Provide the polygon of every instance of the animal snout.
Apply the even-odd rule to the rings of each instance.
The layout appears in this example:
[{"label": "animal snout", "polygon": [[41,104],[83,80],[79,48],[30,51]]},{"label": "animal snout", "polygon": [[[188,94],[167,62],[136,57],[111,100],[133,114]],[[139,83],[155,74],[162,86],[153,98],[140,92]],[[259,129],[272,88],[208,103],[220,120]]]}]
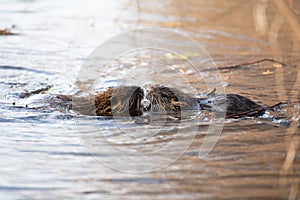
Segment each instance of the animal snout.
[{"label": "animal snout", "polygon": [[150,101],[147,99],[142,99],[141,102],[141,104],[144,110],[148,110],[150,106]]}]

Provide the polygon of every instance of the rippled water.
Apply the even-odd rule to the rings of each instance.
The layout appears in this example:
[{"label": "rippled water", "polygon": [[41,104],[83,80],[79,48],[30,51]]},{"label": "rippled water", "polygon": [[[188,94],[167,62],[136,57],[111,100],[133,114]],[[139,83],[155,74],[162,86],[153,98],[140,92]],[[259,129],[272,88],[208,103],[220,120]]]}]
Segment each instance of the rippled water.
[{"label": "rippled water", "polygon": [[[299,199],[300,162],[299,151],[299,89],[300,85],[299,68],[299,22],[299,5],[297,1],[292,2],[287,8],[278,1],[152,1],[87,1],[4,1],[0,2],[0,29],[9,28],[20,35],[10,36],[0,36],[0,122],[1,128],[0,141],[0,199],[208,199]],[[164,115],[149,115],[139,118],[111,118],[80,115],[70,112],[29,109],[24,106],[33,99],[43,99],[42,95],[57,94],[77,94],[78,90],[88,88],[78,84],[88,57],[103,41],[125,30],[146,26],[159,26],[178,31],[192,38],[204,47],[207,52],[195,51],[187,42],[175,37],[168,38],[167,46],[178,48],[182,55],[174,55],[162,50],[129,52],[113,62],[104,70],[99,66],[90,77],[96,77],[88,93],[120,84],[136,84],[159,83],[178,88],[191,93],[208,92],[209,88],[204,81],[216,72],[202,72],[200,77],[182,57],[188,58],[192,62],[201,57],[200,65],[207,66],[209,62],[208,54],[218,67],[266,58],[272,58],[286,62],[286,67],[270,62],[249,65],[238,69],[219,71],[222,82],[217,84],[221,88],[225,86],[226,92],[244,95],[263,105],[269,105],[286,101],[291,102],[279,112],[272,112],[263,117],[212,122],[202,116],[197,118],[198,112],[189,113],[192,117],[186,120],[166,119]],[[212,124],[223,127],[222,133],[215,146],[205,159],[199,159],[201,145],[216,137],[208,132]],[[53,87],[46,93],[23,99],[18,98],[21,93],[43,88],[49,85]],[[130,39],[123,44],[128,45]]]}]

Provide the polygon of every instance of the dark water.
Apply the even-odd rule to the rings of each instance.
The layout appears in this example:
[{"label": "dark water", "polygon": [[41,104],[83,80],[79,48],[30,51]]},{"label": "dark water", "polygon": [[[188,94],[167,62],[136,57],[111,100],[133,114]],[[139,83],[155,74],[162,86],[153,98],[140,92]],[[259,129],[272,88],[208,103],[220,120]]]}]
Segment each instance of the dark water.
[{"label": "dark water", "polygon": [[[282,1],[146,1],[54,1],[0,1],[0,29],[9,28],[20,35],[12,36],[0,36],[0,124],[1,128],[0,141],[0,199],[209,199],[299,199],[300,161],[299,153],[300,79],[299,70],[300,30],[299,17],[300,5],[298,1],[290,1],[288,6]],[[120,84],[136,84],[159,83],[178,88],[189,93],[208,92],[211,87],[205,80],[216,77],[214,86],[229,93],[237,93],[248,97],[265,106],[286,101],[291,102],[277,112],[272,112],[260,118],[212,121],[198,113],[188,113],[190,117],[185,120],[166,119],[164,115],[149,115],[142,118],[109,118],[86,116],[63,112],[59,109],[53,111],[29,109],[31,107],[45,105],[45,96],[52,94],[77,94],[78,89],[98,90]],[[163,49],[135,51],[127,53],[117,59],[107,68],[98,67],[89,69],[88,77],[93,77],[92,84],[83,76],[87,65],[86,60],[97,47],[112,36],[127,30],[146,26],[163,27],[180,32],[192,38],[206,49],[194,50],[187,41],[174,35],[165,40],[164,35],[157,35],[158,40],[171,48],[176,47],[182,55],[173,55]],[[266,58],[271,58],[285,62],[285,66],[270,62],[249,65],[239,69],[196,73],[182,57],[205,66],[210,66],[210,58],[219,66],[235,64]],[[23,92],[44,88],[49,85],[54,86],[46,93],[23,99],[17,97]],[[203,159],[198,158],[204,143],[218,140],[211,152]],[[117,47],[127,46],[133,40],[126,40]],[[152,41],[151,37],[144,37],[144,41]],[[78,83],[85,79],[83,86]],[[15,101],[18,108],[11,105]]]}]

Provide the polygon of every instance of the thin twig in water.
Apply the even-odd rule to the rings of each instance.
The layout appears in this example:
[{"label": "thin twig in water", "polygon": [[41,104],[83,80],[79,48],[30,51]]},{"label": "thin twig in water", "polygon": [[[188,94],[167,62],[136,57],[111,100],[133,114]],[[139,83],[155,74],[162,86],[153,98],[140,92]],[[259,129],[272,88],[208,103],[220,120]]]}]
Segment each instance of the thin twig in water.
[{"label": "thin twig in water", "polygon": [[271,106],[263,106],[259,108],[239,113],[228,115],[225,117],[226,119],[229,118],[239,118],[247,116],[251,116],[259,114],[260,112],[275,108],[275,107],[279,106],[283,104],[286,104],[286,102],[280,102],[276,104]]},{"label": "thin twig in water", "polygon": [[202,71],[208,71],[221,70],[225,70],[241,68],[241,67],[251,65],[258,64],[264,62],[271,62],[279,64],[283,66],[286,66],[286,64],[280,61],[278,61],[274,59],[267,58],[263,58],[263,59],[247,62],[239,64],[232,65],[228,66],[220,66],[216,68],[218,69],[213,68],[209,68],[201,70]]},{"label": "thin twig in water", "polygon": [[44,88],[40,88],[40,89],[34,91],[21,93],[19,96],[19,98],[26,98],[34,94],[38,94],[49,90],[52,86],[48,85],[48,86]]}]

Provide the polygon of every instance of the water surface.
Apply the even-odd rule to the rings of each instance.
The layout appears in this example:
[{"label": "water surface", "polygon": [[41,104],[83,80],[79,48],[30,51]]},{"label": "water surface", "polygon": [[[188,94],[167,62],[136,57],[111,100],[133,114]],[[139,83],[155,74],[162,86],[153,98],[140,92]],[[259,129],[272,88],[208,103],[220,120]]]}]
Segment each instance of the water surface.
[{"label": "water surface", "polygon": [[[300,162],[299,151],[299,79],[299,24],[291,23],[290,11],[299,23],[299,2],[291,2],[290,9],[281,10],[275,1],[194,1],[114,1],[110,2],[98,1],[23,1],[19,0],[9,1],[0,1],[0,28],[10,28],[20,35],[0,37],[0,96],[1,100],[0,107],[1,140],[0,151],[0,195],[2,199],[191,199],[299,199]],[[284,101],[292,102],[279,113],[286,121],[270,120],[271,113],[263,118],[255,118],[225,121],[221,136],[210,154],[204,159],[199,159],[198,155],[205,138],[210,122],[204,119],[198,121],[192,118],[181,123],[173,120],[166,122],[158,116],[147,117],[140,119],[115,119],[90,116],[91,117],[57,111],[51,112],[24,108],[26,99],[18,99],[21,92],[32,91],[49,85],[53,86],[47,93],[75,94],[78,88],[77,81],[85,61],[95,48],[108,38],[123,31],[144,26],[159,26],[182,32],[202,45],[218,66],[241,63],[263,58],[272,58],[286,62],[286,66],[268,62],[220,72],[226,92],[242,94],[264,105],[269,105]],[[137,66],[145,66],[140,73],[151,79],[156,80],[150,73],[155,69],[161,69],[166,78],[160,81],[168,85],[174,85],[187,92],[207,92],[208,88],[201,77],[193,76],[186,62],[176,57],[171,58],[165,53],[156,51],[152,54],[128,54],[112,63],[110,70],[104,78],[100,78],[93,89],[98,90],[119,84],[118,79],[126,69],[131,69]],[[191,84],[192,88],[179,81],[169,78],[175,69]],[[182,40],[168,45],[184,49],[188,49]],[[192,59],[203,54],[186,50],[186,56]],[[145,171],[144,166],[155,170],[151,173],[131,173]],[[117,152],[111,151],[111,145],[125,151]],[[140,153],[154,153],[144,159]],[[161,150],[169,145],[174,141],[172,148]],[[13,101],[21,108],[12,107]],[[164,68],[166,62],[170,67]]]}]

